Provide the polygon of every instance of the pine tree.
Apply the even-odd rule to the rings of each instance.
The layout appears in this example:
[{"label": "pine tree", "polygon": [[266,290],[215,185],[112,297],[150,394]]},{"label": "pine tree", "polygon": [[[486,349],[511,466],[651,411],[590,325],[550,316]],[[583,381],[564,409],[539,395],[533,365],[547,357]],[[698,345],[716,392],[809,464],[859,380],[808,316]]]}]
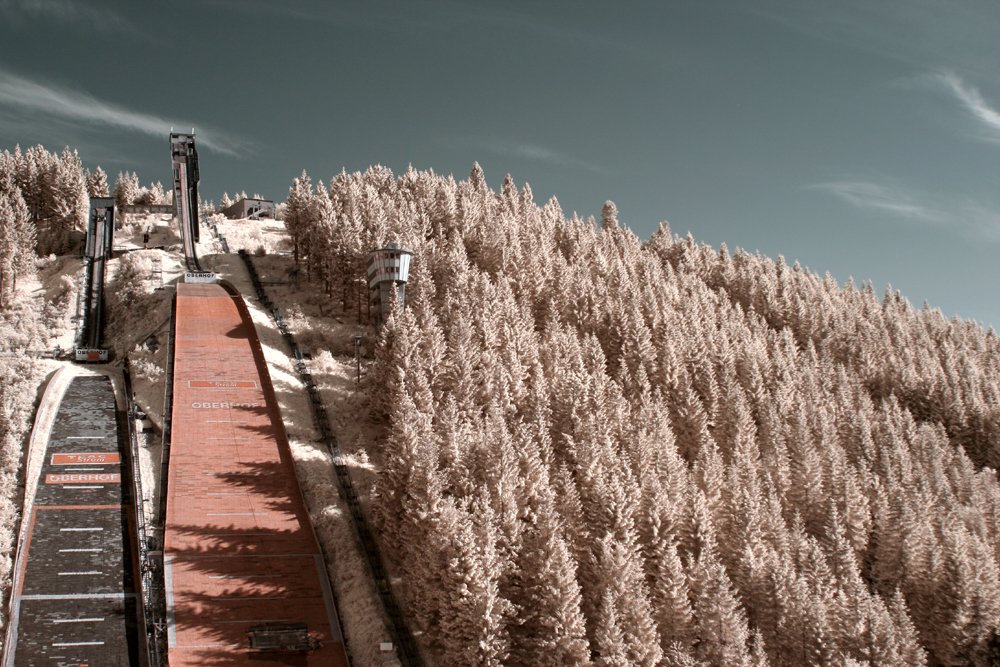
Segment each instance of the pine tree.
[{"label": "pine tree", "polygon": [[747,650],[749,635],[744,612],[732,587],[731,582],[713,547],[705,547],[692,569],[690,586],[694,602],[695,625],[698,639],[695,648],[695,654],[698,659],[713,666],[736,665],[748,660]]},{"label": "pine tree", "polygon": [[596,655],[595,666],[600,667],[631,667],[632,664],[628,657],[628,647],[623,630],[620,625],[618,607],[611,590],[606,590],[602,595],[600,605],[598,609],[593,644]]},{"label": "pine tree", "polygon": [[550,666],[584,665],[590,662],[585,623],[580,607],[581,601],[580,587],[576,580],[576,565],[562,536],[558,518],[555,513],[555,499],[536,446],[529,444],[522,451],[522,467],[527,485],[523,520],[526,524],[511,581],[511,601],[517,610],[509,628],[511,640],[510,664]]},{"label": "pine tree", "polygon": [[165,198],[165,194],[163,186],[161,182],[157,182],[149,187],[148,192],[149,204],[162,204]]},{"label": "pine tree", "polygon": [[768,656],[765,649],[764,639],[760,630],[755,630],[752,634],[751,651],[749,658],[744,664],[748,667],[769,667],[770,663]]},{"label": "pine tree", "polygon": [[694,619],[686,573],[677,549],[677,545],[668,537],[664,537],[656,547],[650,580],[650,597],[662,647],[665,657],[672,650],[692,651],[695,642]]},{"label": "pine tree", "polygon": [[[313,201],[313,192],[310,177],[303,171],[301,177],[295,178],[289,191],[285,220],[286,228],[293,242],[295,260],[297,264],[300,258],[300,251],[307,255],[307,234],[314,220],[315,212]],[[236,202],[240,201],[238,196]]]},{"label": "pine tree", "polygon": [[120,171],[114,187],[114,196],[116,200],[116,205],[119,211],[124,210],[124,207],[134,204],[140,195],[137,176],[126,171],[124,174]]},{"label": "pine tree", "polygon": [[615,230],[619,229],[619,224],[617,216],[618,212],[616,205],[608,199],[602,207],[601,222],[601,228],[604,230]]},{"label": "pine tree", "polygon": [[86,180],[78,154],[66,147],[60,155],[50,154],[39,145],[25,156],[25,161],[31,164],[26,180],[20,186],[23,194],[31,192],[30,199],[24,197],[37,229],[37,250],[40,254],[61,253],[68,249],[71,233],[85,224],[89,206]]},{"label": "pine tree", "polygon": [[443,511],[455,517],[448,522],[451,529],[442,534],[447,538],[444,554],[448,566],[444,574],[444,604],[441,611],[440,634],[445,660],[448,665],[498,667],[507,659],[508,642],[505,622],[511,611],[510,603],[499,596],[498,584],[500,575],[499,556],[496,550],[496,533],[491,523],[492,517],[488,499],[481,497],[474,504],[475,519],[468,512],[446,504]]},{"label": "pine tree", "polygon": [[13,284],[16,278],[16,273],[14,269],[18,248],[18,244],[12,233],[15,224],[15,215],[8,196],[0,196],[0,308],[6,308],[10,301],[10,296],[14,289]]},{"label": "pine tree", "polygon": [[11,298],[16,291],[19,277],[28,277],[34,273],[35,227],[29,216],[27,208],[17,188],[8,193],[0,193],[0,309],[8,308]]},{"label": "pine tree", "polygon": [[99,197],[109,197],[109,187],[107,179],[107,174],[99,165],[93,173],[87,172],[87,184],[88,194],[90,198]]}]

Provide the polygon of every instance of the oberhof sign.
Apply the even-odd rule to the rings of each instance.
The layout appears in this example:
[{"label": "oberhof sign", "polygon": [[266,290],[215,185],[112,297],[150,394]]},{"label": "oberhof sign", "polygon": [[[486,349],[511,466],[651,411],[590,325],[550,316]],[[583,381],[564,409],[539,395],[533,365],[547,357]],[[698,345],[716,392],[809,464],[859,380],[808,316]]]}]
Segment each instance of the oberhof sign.
[{"label": "oberhof sign", "polygon": [[94,363],[107,362],[109,358],[109,352],[107,349],[75,348],[75,357],[77,362],[87,362]]},{"label": "oberhof sign", "polygon": [[189,272],[191,271],[185,273],[185,283],[217,283],[217,274],[212,272]]}]

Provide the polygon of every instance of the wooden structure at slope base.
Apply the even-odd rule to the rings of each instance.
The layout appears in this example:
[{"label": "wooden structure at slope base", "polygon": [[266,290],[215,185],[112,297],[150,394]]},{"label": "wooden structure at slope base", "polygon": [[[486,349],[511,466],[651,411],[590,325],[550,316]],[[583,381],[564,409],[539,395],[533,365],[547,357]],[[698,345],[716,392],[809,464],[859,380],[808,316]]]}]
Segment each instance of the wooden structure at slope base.
[{"label": "wooden structure at slope base", "polygon": [[177,285],[172,398],[172,429],[168,472],[164,564],[168,633],[168,656],[171,667],[190,665],[298,665],[339,667],[348,663],[324,561],[299,488],[290,449],[259,340],[244,301],[229,284],[182,284]]}]

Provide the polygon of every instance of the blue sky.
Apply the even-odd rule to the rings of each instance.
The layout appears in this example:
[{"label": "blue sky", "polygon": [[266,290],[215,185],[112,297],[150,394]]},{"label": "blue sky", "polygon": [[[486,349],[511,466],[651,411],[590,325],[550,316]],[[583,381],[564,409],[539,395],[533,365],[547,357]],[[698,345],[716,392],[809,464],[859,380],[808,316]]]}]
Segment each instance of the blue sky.
[{"label": "blue sky", "polygon": [[41,143],[51,150],[75,146],[89,167],[137,171],[142,182],[170,179],[167,133],[195,128],[202,154],[202,198],[243,190],[283,201],[291,179],[305,168],[315,180],[381,163],[400,173],[410,166],[465,178],[477,160],[496,190],[507,173],[531,184],[537,203],[556,195],[566,213],[598,216],[605,199],[616,201],[622,222],[646,239],[664,219],[675,232],[796,262],[839,280],[871,281],[880,293],[889,282],[918,307],[925,301],[945,312],[1000,328],[1000,3],[983,1],[759,0],[654,3],[421,1],[346,3],[311,0],[189,0],[138,2],[87,0],[0,0],[0,148]]}]

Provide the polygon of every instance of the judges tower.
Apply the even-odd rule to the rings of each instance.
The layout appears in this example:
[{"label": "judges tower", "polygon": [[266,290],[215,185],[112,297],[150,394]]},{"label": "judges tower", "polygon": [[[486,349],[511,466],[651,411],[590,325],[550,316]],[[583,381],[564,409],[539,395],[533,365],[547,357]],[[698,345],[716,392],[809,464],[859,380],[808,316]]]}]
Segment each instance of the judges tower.
[{"label": "judges tower", "polygon": [[380,329],[389,313],[388,309],[392,287],[396,286],[399,302],[402,307],[405,301],[405,286],[407,281],[410,262],[413,252],[402,248],[396,243],[389,243],[383,248],[374,250],[367,256],[367,269],[370,294],[369,307],[374,316],[376,328]]}]

